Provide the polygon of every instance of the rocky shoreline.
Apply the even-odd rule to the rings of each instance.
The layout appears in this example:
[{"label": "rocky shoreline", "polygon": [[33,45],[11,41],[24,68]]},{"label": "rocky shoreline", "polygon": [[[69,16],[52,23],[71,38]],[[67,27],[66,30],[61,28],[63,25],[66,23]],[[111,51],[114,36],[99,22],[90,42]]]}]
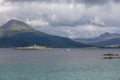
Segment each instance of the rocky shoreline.
[{"label": "rocky shoreline", "polygon": [[103,54],[103,59],[120,59],[120,55],[118,54]]}]

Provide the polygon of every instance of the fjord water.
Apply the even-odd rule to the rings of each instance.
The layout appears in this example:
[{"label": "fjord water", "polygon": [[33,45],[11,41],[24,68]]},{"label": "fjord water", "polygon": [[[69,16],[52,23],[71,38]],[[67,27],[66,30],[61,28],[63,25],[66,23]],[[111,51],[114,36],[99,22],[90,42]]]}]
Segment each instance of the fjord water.
[{"label": "fjord water", "polygon": [[0,80],[120,80],[120,61],[119,59],[107,60],[102,59],[102,55],[108,53],[112,53],[119,54],[120,52],[120,50],[118,49],[89,49],[85,48],[87,49],[72,49],[69,51],[68,51],[65,49],[55,49],[46,51],[34,50],[20,50],[4,49],[0,49]]}]

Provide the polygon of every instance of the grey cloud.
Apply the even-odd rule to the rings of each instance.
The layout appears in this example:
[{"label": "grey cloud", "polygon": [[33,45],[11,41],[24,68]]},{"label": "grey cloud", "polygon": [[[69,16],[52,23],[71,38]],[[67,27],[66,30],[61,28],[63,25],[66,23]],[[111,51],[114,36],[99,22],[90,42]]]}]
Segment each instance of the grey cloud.
[{"label": "grey cloud", "polygon": [[5,1],[16,2],[58,2],[56,3],[63,2],[70,3],[75,1],[77,0],[7,0]]},{"label": "grey cloud", "polygon": [[77,37],[86,38],[91,38],[99,36],[101,34],[105,33],[106,32],[115,33],[119,33],[119,29],[116,27],[108,27],[110,28],[105,27],[101,27],[90,25],[82,25],[84,26],[80,26],[68,27],[63,26],[61,27],[48,27],[50,28],[40,27],[36,28],[36,29],[40,28],[38,29],[40,30],[47,33],[60,36],[72,38],[79,38]]},{"label": "grey cloud", "polygon": [[[37,20],[41,19],[41,18],[48,22],[51,26],[70,26],[70,27],[74,26],[90,24],[90,25],[105,26],[115,26],[119,25],[118,22],[120,21],[120,17],[119,19],[118,16],[120,14],[116,14],[120,12],[119,9],[120,6],[114,6],[110,5],[111,4],[107,4],[104,6],[94,6],[90,7],[80,6],[83,4],[74,5],[58,3],[57,4],[53,3],[52,4],[44,3],[46,4],[36,3],[33,4],[29,3],[22,4],[20,3],[16,3],[16,5],[12,5],[13,7],[13,8],[10,12],[9,10],[9,14],[6,13],[7,16],[13,16],[17,18],[25,21],[26,18],[33,19],[37,17],[38,18]],[[109,0],[63,0],[65,1],[82,2],[91,4],[95,4],[100,3],[102,4],[108,1]],[[46,2],[53,1],[64,1],[62,0],[6,0],[9,1],[25,1],[29,2],[29,1],[33,2],[38,1],[48,1]],[[99,23],[99,21],[95,22],[92,20],[96,17],[100,17],[103,18],[103,21]],[[110,8],[109,10],[107,7],[108,11],[105,8],[108,6],[106,5],[113,7],[112,9]],[[105,25],[101,25],[101,23],[105,23]],[[109,16],[112,19],[108,19]],[[117,7],[119,8],[117,9],[116,7]],[[114,12],[116,13],[114,14],[113,14]],[[111,14],[109,14],[110,12]],[[118,20],[117,19],[118,17]]]},{"label": "grey cloud", "polygon": [[[78,37],[94,37],[104,32],[119,32],[120,18],[119,16],[120,10],[119,0],[78,0],[5,0],[9,2],[7,3],[6,1],[4,4],[0,4],[0,15],[3,15],[1,16],[0,17],[0,23],[6,22],[8,20],[14,18],[25,22],[39,30],[41,30],[48,33],[61,36]],[[85,5],[93,5],[91,6],[87,6]],[[70,3],[75,3],[73,4],[68,4]],[[10,3],[13,2],[14,4]],[[101,5],[104,4],[106,5]]]},{"label": "grey cloud", "polygon": [[120,2],[120,0],[113,0],[116,2]]},{"label": "grey cloud", "polygon": [[72,3],[79,3],[92,4],[104,4],[110,1],[116,2],[120,2],[120,0],[6,0],[4,1],[17,2],[36,2],[34,1],[41,2],[59,2],[57,3],[61,2]]},{"label": "grey cloud", "polygon": [[95,4],[104,4],[110,1],[111,0],[81,0],[78,2],[81,2],[92,5]]}]

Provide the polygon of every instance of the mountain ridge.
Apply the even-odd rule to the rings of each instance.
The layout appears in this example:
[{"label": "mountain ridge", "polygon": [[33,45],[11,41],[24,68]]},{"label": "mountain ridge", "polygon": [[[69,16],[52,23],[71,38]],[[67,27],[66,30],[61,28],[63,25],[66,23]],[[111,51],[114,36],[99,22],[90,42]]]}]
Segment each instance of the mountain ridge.
[{"label": "mountain ridge", "polygon": [[[120,45],[120,40],[119,42],[120,38],[120,34],[116,33],[110,33],[106,32],[97,37],[93,38],[83,39],[85,38],[81,38],[73,39],[76,41],[88,44],[90,44],[98,46],[109,46],[116,45]],[[117,41],[117,42],[116,43],[116,41]]]},{"label": "mountain ridge", "polygon": [[15,28],[15,30],[19,28],[20,30],[23,29],[21,30],[27,29],[34,30],[34,29],[25,23],[24,22],[13,19],[12,19],[7,22],[7,23],[0,27],[0,29],[4,29],[7,30],[5,29],[10,30],[14,30]]},{"label": "mountain ridge", "polygon": [[61,37],[47,34],[43,32],[35,30],[36,29],[31,28],[31,26],[27,25],[27,24],[21,21],[15,20],[11,20],[7,22],[7,23],[0,27],[0,47],[22,47],[34,45],[34,44],[42,46],[57,48],[77,48],[86,47],[90,47],[90,45],[85,44],[77,42],[74,41],[68,38]]}]

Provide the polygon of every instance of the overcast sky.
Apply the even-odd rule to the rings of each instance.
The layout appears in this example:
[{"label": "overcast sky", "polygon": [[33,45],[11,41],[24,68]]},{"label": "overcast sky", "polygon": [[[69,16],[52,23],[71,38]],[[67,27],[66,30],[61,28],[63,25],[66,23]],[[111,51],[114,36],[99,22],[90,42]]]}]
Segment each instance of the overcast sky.
[{"label": "overcast sky", "polygon": [[2,25],[11,19],[15,19],[23,21],[27,23],[33,27],[44,32],[56,35],[73,38],[82,37],[88,38],[89,37],[94,37],[99,35],[105,32],[118,33],[120,33],[120,0],[0,0],[0,25]]}]

